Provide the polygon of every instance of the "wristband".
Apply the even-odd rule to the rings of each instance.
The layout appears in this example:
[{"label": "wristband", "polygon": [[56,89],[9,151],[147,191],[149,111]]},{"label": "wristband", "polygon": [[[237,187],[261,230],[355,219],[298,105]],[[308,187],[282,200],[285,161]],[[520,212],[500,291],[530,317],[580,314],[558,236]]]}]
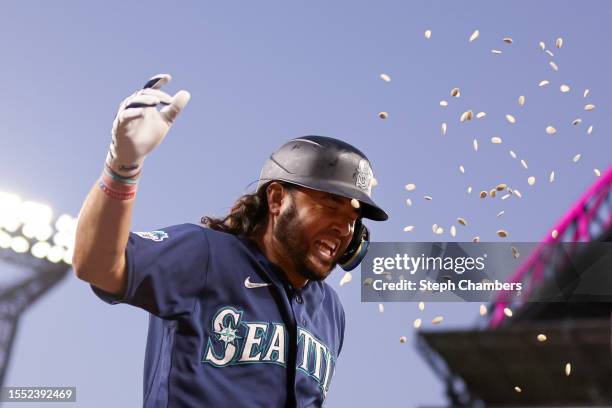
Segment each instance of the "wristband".
[{"label": "wristband", "polygon": [[135,197],[138,183],[138,174],[133,177],[123,177],[115,173],[106,165],[99,180],[98,184],[102,191],[110,197],[114,199],[123,200],[131,199]]}]

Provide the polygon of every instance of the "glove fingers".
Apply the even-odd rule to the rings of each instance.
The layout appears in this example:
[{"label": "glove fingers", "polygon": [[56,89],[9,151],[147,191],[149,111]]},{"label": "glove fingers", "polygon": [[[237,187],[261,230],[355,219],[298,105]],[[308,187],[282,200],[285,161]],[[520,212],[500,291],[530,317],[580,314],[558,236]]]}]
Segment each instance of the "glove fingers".
[{"label": "glove fingers", "polygon": [[139,94],[144,95],[148,95],[153,96],[158,98],[161,104],[169,105],[172,101],[172,96],[160,90],[151,88],[147,88],[140,91],[139,90]]},{"label": "glove fingers", "polygon": [[146,106],[151,107],[155,106],[160,103],[159,97],[148,95],[137,95],[130,100],[127,105],[126,109],[137,107],[144,107]]},{"label": "glove fingers", "polygon": [[145,89],[149,88],[158,89],[162,86],[168,83],[171,79],[171,75],[167,74],[158,74],[153,77],[147,81],[143,88]]},{"label": "glove fingers", "polygon": [[144,112],[144,108],[132,108],[124,110],[118,114],[118,123],[122,123],[143,116]]},{"label": "glove fingers", "polygon": [[184,90],[181,90],[174,95],[173,99],[171,104],[165,107],[160,111],[161,113],[169,124],[173,123],[176,118],[181,111],[186,106],[190,99],[190,93]]}]

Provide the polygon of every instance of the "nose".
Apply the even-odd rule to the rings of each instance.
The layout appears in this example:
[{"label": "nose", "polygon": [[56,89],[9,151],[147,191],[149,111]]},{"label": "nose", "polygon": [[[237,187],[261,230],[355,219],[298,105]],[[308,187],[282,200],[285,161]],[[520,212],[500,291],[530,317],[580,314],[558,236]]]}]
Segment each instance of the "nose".
[{"label": "nose", "polygon": [[334,222],[333,226],[334,230],[338,231],[338,232],[341,237],[346,237],[353,233],[354,223],[351,219],[350,221],[344,218],[342,218],[335,222]]}]

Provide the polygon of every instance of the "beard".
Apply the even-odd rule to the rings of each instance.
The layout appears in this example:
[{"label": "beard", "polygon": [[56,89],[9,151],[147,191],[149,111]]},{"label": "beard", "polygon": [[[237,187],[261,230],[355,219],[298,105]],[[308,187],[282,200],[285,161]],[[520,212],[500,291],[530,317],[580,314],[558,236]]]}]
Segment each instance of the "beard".
[{"label": "beard", "polygon": [[330,274],[337,264],[337,259],[334,259],[332,263],[326,268],[318,268],[310,266],[308,260],[308,255],[310,246],[302,225],[297,216],[297,213],[293,199],[286,211],[280,215],[277,223],[273,229],[274,238],[283,245],[285,253],[289,260],[294,266],[296,272],[306,279],[317,281],[322,281]]}]

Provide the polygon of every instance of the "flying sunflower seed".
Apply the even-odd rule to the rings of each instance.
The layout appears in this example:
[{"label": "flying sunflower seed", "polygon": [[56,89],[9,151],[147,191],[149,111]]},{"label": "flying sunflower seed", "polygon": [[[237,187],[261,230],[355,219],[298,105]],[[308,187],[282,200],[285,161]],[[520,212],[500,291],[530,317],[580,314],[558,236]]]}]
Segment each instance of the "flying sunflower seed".
[{"label": "flying sunflower seed", "polygon": [[574,163],[578,162],[580,160],[581,156],[581,154],[577,154],[572,158],[574,159],[572,159]]},{"label": "flying sunflower seed", "polygon": [[478,151],[478,143],[477,139],[474,139],[473,141],[473,145],[474,151]]},{"label": "flying sunflower seed", "polygon": [[469,42],[473,42],[475,40],[479,37],[479,30],[475,30],[471,35],[469,38]]},{"label": "flying sunflower seed", "polygon": [[373,278],[369,277],[370,278],[366,278],[363,282],[363,286],[371,286],[373,282]]},{"label": "flying sunflower seed", "polygon": [[551,68],[555,71],[558,71],[558,66],[552,61],[550,61],[549,64]]},{"label": "flying sunflower seed", "polygon": [[485,191],[481,191],[480,194],[480,198],[483,199],[487,197],[487,192]]},{"label": "flying sunflower seed", "polygon": [[430,201],[432,200],[432,197],[427,195],[426,196],[425,194],[424,199]]},{"label": "flying sunflower seed", "polygon": [[512,310],[510,308],[506,307],[505,309],[504,307],[504,314],[508,317],[512,317],[513,315]]},{"label": "flying sunflower seed", "polygon": [[545,54],[546,52],[550,57],[554,57],[554,54],[549,50],[545,50]]},{"label": "flying sunflower seed", "polygon": [[544,334],[538,334],[537,337],[537,339],[539,342],[543,342],[547,340],[547,336]]},{"label": "flying sunflower seed", "polygon": [[522,389],[520,387],[516,386],[514,388],[517,393],[523,392],[522,391]]},{"label": "flying sunflower seed", "polygon": [[491,139],[491,143],[496,144],[500,144],[502,143],[502,139],[499,137],[492,137]]},{"label": "flying sunflower seed", "polygon": [[453,224],[450,228],[450,234],[452,237],[456,237],[456,228]]},{"label": "flying sunflower seed", "polygon": [[506,238],[508,235],[507,231],[506,231],[502,229],[501,229],[497,231],[497,235],[502,238]]},{"label": "flying sunflower seed", "polygon": [[414,227],[413,225],[409,225],[409,226],[404,227],[403,231],[405,232],[409,232],[413,231]]},{"label": "flying sunflower seed", "polygon": [[384,73],[382,74],[380,74],[380,79],[386,82],[390,82],[391,80],[390,76]]},{"label": "flying sunflower seed", "polygon": [[528,166],[525,160],[523,159],[521,159],[521,164],[524,169],[528,169]]},{"label": "flying sunflower seed", "polygon": [[512,44],[513,43],[513,39],[510,37],[505,37],[504,36],[503,41],[508,44]]},{"label": "flying sunflower seed", "polygon": [[444,229],[442,227],[438,227],[435,232],[438,235],[440,235],[444,233]]},{"label": "flying sunflower seed", "polygon": [[563,44],[563,39],[561,38],[557,38],[556,43],[555,43],[557,48],[561,48]]},{"label": "flying sunflower seed", "polygon": [[387,119],[388,117],[388,113],[383,111],[378,113],[378,117],[381,119]]},{"label": "flying sunflower seed", "polygon": [[503,200],[504,200],[508,199],[511,195],[512,194],[506,194],[500,198]]},{"label": "flying sunflower seed", "polygon": [[498,212],[496,216],[499,218],[499,217],[503,216],[504,212],[504,210],[500,211],[499,214]]},{"label": "flying sunflower seed", "polygon": [[601,173],[599,169],[596,168],[593,170],[596,176],[596,177],[600,177],[601,175]]},{"label": "flying sunflower seed", "polygon": [[494,54],[501,54],[502,52],[501,50],[493,49],[490,51]]},{"label": "flying sunflower seed", "polygon": [[591,104],[586,104],[584,108],[586,111],[590,111],[595,109],[595,105]]},{"label": "flying sunflower seed", "polygon": [[468,186],[467,191],[468,194],[471,194],[472,192],[472,187],[470,186]]},{"label": "flying sunflower seed", "polygon": [[585,98],[589,95],[590,91],[589,89],[585,89],[583,93],[583,98]]},{"label": "flying sunflower seed", "polygon": [[407,340],[406,336],[401,336],[400,339],[400,343],[404,344],[405,342],[406,344]]},{"label": "flying sunflower seed", "polygon": [[495,198],[496,194],[496,190],[495,189],[491,189],[489,193],[489,194],[491,198]]},{"label": "flying sunflower seed", "polygon": [[470,110],[469,110],[465,112],[460,116],[460,122],[464,123],[463,122],[471,120],[473,116],[473,112]]},{"label": "flying sunflower seed", "polygon": [[410,183],[406,185],[405,188],[408,191],[413,191],[416,187],[416,185],[414,183]]},{"label": "flying sunflower seed", "polygon": [[418,303],[418,306],[419,310],[423,311],[425,308],[425,303],[421,301],[421,302]]},{"label": "flying sunflower seed", "polygon": [[463,165],[460,165],[459,168],[460,172],[464,174],[465,173],[465,169]]},{"label": "flying sunflower seed", "polygon": [[571,372],[571,363],[567,362],[569,363],[566,363],[565,368],[565,372],[566,376],[570,376]]},{"label": "flying sunflower seed", "polygon": [[566,93],[570,91],[570,87],[568,85],[564,84],[563,83],[560,87],[560,91],[563,93]]},{"label": "flying sunflower seed", "polygon": [[463,226],[467,226],[467,222],[464,218],[460,217],[458,217],[457,220],[457,222]]},{"label": "flying sunflower seed", "polygon": [[485,316],[487,313],[487,309],[486,305],[482,304],[481,304],[479,308],[479,312],[480,316]]},{"label": "flying sunflower seed", "polygon": [[360,202],[357,200],[353,198],[352,200],[351,198],[351,204],[353,208],[358,209],[360,208]]},{"label": "flying sunflower seed", "polygon": [[539,46],[541,50],[545,50],[546,46],[544,42],[539,42]]},{"label": "flying sunflower seed", "polygon": [[438,224],[434,223],[432,226],[432,231],[435,233],[438,228]]},{"label": "flying sunflower seed", "polygon": [[511,157],[514,159],[518,158],[517,157],[516,153],[512,150],[509,151]]},{"label": "flying sunflower seed", "polygon": [[460,97],[460,89],[458,88],[453,88],[450,93],[450,96],[453,97]]},{"label": "flying sunflower seed", "polygon": [[520,256],[520,254],[517,248],[513,246],[511,248],[513,257],[514,259],[518,259]]},{"label": "flying sunflower seed", "polygon": [[413,327],[416,329],[420,328],[422,324],[422,320],[420,318],[416,318],[418,319],[415,319],[413,323]]},{"label": "flying sunflower seed", "polygon": [[532,186],[535,184],[536,180],[534,176],[530,176],[528,179],[528,183],[531,187]]},{"label": "flying sunflower seed", "polygon": [[521,95],[520,97],[519,95],[518,102],[519,106],[521,106],[521,107],[525,105],[525,96]]},{"label": "flying sunflower seed", "polygon": [[432,324],[438,324],[442,322],[443,321],[443,317],[442,316],[438,316],[433,319],[432,320]]},{"label": "flying sunflower seed", "polygon": [[582,119],[578,118],[572,121],[572,125],[579,125],[582,121]]},{"label": "flying sunflower seed", "polygon": [[516,123],[516,121],[515,117],[509,114],[506,114],[505,116],[507,121],[512,124]]},{"label": "flying sunflower seed", "polygon": [[558,231],[555,229],[553,229],[551,233],[551,237],[554,239],[556,239],[558,236]]},{"label": "flying sunflower seed", "polygon": [[478,236],[476,236],[471,240],[476,243],[480,242],[480,237]]},{"label": "flying sunflower seed", "polygon": [[501,183],[497,185],[496,188],[497,191],[502,191],[506,189],[507,187],[508,186],[504,183]]},{"label": "flying sunflower seed", "polygon": [[448,102],[445,100],[441,100],[439,103],[440,106],[442,107],[446,107],[448,106]]},{"label": "flying sunflower seed", "polygon": [[376,178],[372,177],[371,182],[371,187],[374,187],[378,185],[378,182]]},{"label": "flying sunflower seed", "polygon": [[547,126],[546,129],[546,133],[550,135],[552,135],[556,133],[556,128],[552,126]]},{"label": "flying sunflower seed", "polygon": [[481,119],[485,117],[486,116],[486,112],[481,112],[483,111],[479,112],[478,112],[476,116],[479,119]]},{"label": "flying sunflower seed", "polygon": [[407,200],[406,198],[406,203],[408,206],[412,206],[412,201],[409,197]]},{"label": "flying sunflower seed", "polygon": [[424,36],[426,39],[430,39],[431,38],[431,34],[432,34],[431,30],[426,30],[424,34]]},{"label": "flying sunflower seed", "polygon": [[383,313],[384,311],[384,305],[381,303],[378,304],[378,309],[380,313]]},{"label": "flying sunflower seed", "polygon": [[550,183],[554,182],[555,178],[555,172],[553,171],[552,170],[549,177],[549,181]]},{"label": "flying sunflower seed", "polygon": [[588,135],[592,134],[593,129],[593,125],[590,125],[587,130],[587,134],[590,134]]},{"label": "flying sunflower seed", "polygon": [[341,279],[339,285],[342,286],[352,281],[352,275],[350,272],[346,272]]},{"label": "flying sunflower seed", "polygon": [[547,80],[542,80],[539,84],[538,86],[541,87],[545,86],[549,84],[549,81]]},{"label": "flying sunflower seed", "polygon": [[513,192],[513,194],[517,196],[518,198],[522,198],[522,196],[520,192],[520,191],[515,189]]},{"label": "flying sunflower seed", "polygon": [[441,127],[441,131],[442,135],[445,135],[447,131],[447,125],[446,123],[442,123]]}]

